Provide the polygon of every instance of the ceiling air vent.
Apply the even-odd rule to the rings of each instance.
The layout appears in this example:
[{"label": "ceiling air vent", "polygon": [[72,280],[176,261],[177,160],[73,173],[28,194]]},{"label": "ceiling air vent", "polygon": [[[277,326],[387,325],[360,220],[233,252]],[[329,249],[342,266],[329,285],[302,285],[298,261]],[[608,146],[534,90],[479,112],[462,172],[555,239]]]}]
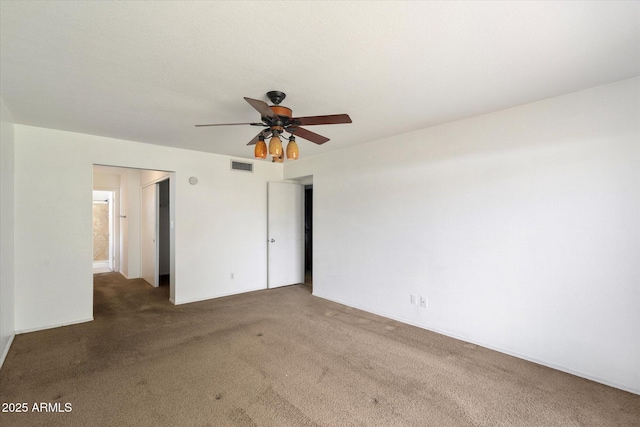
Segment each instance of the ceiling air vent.
[{"label": "ceiling air vent", "polygon": [[246,163],[232,160],[231,163],[231,169],[234,170],[253,172],[253,164],[251,163]]}]

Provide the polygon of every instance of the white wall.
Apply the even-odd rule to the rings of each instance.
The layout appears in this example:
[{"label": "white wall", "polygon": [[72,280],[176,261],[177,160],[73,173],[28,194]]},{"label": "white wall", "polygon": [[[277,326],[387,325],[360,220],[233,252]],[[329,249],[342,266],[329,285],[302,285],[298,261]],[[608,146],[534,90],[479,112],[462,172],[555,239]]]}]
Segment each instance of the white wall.
[{"label": "white wall", "polygon": [[[640,384],[640,77],[543,101],[395,137],[285,165],[285,179],[314,175],[314,294],[538,362],[638,393]],[[410,293],[428,296],[429,307],[425,309],[410,304]]]},{"label": "white wall", "polygon": [[14,126],[10,115],[3,101],[0,97],[0,366],[2,366],[14,336],[14,218]]},{"label": "white wall", "polygon": [[[266,181],[282,179],[282,165],[254,161],[254,173],[230,171],[229,157],[100,137],[20,125],[15,126],[15,330],[28,331],[88,320],[92,318],[91,219],[92,164],[99,164],[134,168],[175,171],[175,195],[172,206],[175,210],[175,303],[181,303],[266,288]],[[122,202],[121,211],[128,218],[135,216]],[[121,183],[135,179],[129,171],[121,176]],[[189,176],[198,176],[199,184],[194,186],[188,183]],[[127,197],[131,198],[133,186],[129,184]],[[135,230],[129,220],[129,235]],[[130,259],[134,248],[128,247]],[[132,274],[130,261],[128,274]],[[137,189],[141,182],[138,175]]]}]

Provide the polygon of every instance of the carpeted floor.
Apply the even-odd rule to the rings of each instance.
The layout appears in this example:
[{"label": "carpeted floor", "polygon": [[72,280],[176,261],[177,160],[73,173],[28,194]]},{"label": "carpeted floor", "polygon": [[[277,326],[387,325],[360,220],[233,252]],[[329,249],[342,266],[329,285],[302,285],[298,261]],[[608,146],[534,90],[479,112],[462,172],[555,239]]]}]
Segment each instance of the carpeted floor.
[{"label": "carpeted floor", "polygon": [[[94,322],[16,336],[0,374],[0,401],[7,410],[9,403],[27,403],[27,413],[0,413],[1,426],[313,426],[640,426],[640,396],[616,389],[312,296],[308,287],[300,285],[175,306],[168,301],[168,287],[153,288],[141,280],[128,281],[116,273],[95,275]],[[58,412],[34,412],[41,408]]]}]

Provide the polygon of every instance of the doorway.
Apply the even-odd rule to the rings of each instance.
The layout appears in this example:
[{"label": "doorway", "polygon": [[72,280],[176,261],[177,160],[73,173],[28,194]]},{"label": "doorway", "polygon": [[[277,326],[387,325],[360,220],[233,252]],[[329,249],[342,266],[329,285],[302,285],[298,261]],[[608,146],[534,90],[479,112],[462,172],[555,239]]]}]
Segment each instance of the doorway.
[{"label": "doorway", "polygon": [[159,262],[158,266],[159,276],[159,286],[169,286],[170,282],[170,233],[170,181],[167,179],[158,183],[158,193],[159,197],[158,208],[158,219],[159,223],[158,242]]},{"label": "doorway", "polygon": [[115,222],[114,218],[115,212],[115,196],[114,191],[94,190],[93,195],[92,221],[93,233],[93,273],[96,274],[115,271],[115,249],[117,246],[115,240],[117,236],[115,230]]},{"label": "doorway", "polygon": [[161,181],[153,183],[142,188],[141,225],[141,277],[154,287],[170,285],[170,249],[171,243],[170,234],[170,178]]},{"label": "doorway", "polygon": [[313,259],[313,185],[305,185],[304,200],[304,233],[305,255],[304,259],[305,285],[308,285],[313,291],[313,282],[312,277],[313,267],[312,263]]},{"label": "doorway", "polygon": [[[154,239],[162,246],[157,249],[158,263],[152,268],[159,269],[150,276],[158,278],[158,287],[166,283],[161,292],[168,294],[168,299],[174,304],[176,291],[175,274],[175,238],[173,225],[175,221],[175,206],[173,202],[176,198],[175,172],[169,171],[141,169],[109,165],[93,165],[93,190],[113,190],[112,216],[113,220],[114,252],[113,270],[128,279],[142,279],[142,258],[143,254],[142,243],[143,214],[142,209],[143,189],[150,185],[158,192],[156,200],[158,205],[153,215],[158,215],[156,224],[158,233]],[[156,258],[156,247],[152,259]]]}]

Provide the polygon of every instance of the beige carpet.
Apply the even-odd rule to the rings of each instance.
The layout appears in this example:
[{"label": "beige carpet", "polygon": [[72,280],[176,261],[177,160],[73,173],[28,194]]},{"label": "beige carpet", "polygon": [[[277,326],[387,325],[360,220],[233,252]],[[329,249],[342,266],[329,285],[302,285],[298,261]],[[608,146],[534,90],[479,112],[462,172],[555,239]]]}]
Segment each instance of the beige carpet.
[{"label": "beige carpet", "polygon": [[[636,426],[640,425],[640,396],[629,393],[315,297],[304,285],[262,291],[179,306],[168,303],[168,288],[153,288],[139,280],[128,281],[116,273],[95,275],[95,322],[76,325],[17,336],[0,373],[0,402],[27,403],[28,413],[0,413],[1,426],[257,426]],[[33,405],[43,403],[50,409],[72,412],[33,412]]]}]

